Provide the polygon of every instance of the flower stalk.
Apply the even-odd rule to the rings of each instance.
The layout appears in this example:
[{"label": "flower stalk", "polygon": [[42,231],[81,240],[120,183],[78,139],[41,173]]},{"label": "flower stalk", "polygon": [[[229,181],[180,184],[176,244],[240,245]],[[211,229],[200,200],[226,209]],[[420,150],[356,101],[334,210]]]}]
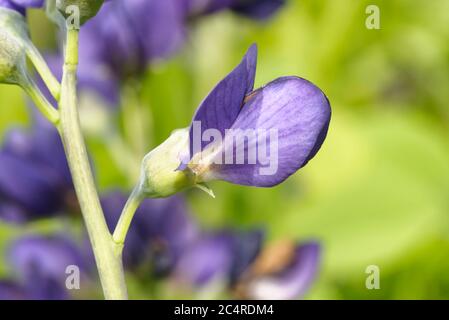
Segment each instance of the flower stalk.
[{"label": "flower stalk", "polygon": [[120,253],[122,251],[128,231],[135,213],[145,197],[142,191],[141,184],[139,184],[133,191],[130,196],[126,203],[121,215],[113,234],[113,239],[115,243],[119,246]]},{"label": "flower stalk", "polygon": [[64,66],[59,107],[61,116],[59,128],[73,180],[74,185],[91,243],[104,293],[106,299],[127,299],[127,293],[122,264],[121,254],[112,238],[106,223],[97,192],[87,154],[85,143],[81,131],[77,106],[76,83],[76,73],[78,62],[78,30],[72,29],[67,32],[66,52]]},{"label": "flower stalk", "polygon": [[50,122],[56,126],[60,125],[59,124],[60,116],[58,112],[50,103],[42,93],[39,89],[34,81],[26,74],[20,84],[23,89],[31,98],[36,105],[39,110]]},{"label": "flower stalk", "polygon": [[26,53],[28,57],[45,83],[53,97],[58,101],[60,97],[60,84],[51,71],[40,53],[35,46],[30,43],[27,47]]}]

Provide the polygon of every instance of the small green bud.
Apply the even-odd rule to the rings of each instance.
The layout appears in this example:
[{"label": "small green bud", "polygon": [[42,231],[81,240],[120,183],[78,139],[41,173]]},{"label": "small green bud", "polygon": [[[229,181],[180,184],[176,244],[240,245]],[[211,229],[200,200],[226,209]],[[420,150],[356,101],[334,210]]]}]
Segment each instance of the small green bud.
[{"label": "small green bud", "polygon": [[143,161],[141,179],[141,192],[147,197],[155,198],[158,197],[167,197],[185,189],[195,185],[195,180],[193,175],[189,174],[189,171],[183,171],[177,170],[180,164],[180,156],[189,150],[189,128],[185,128],[174,131],[166,141],[146,155]]},{"label": "small green bud", "polygon": [[19,84],[23,78],[23,73],[25,69],[25,55],[23,49],[8,33],[3,30],[0,30],[0,83],[15,84]]},{"label": "small green bud", "polygon": [[27,24],[25,18],[19,13],[17,11],[6,8],[0,7],[0,29],[7,31],[16,37],[24,40],[29,41],[29,34]]},{"label": "small green bud", "polygon": [[25,78],[26,66],[26,44],[29,39],[26,24],[23,16],[15,11],[3,8],[0,8],[0,83],[15,84],[22,84],[22,82]]},{"label": "small green bud", "polygon": [[[56,7],[65,18],[73,21],[67,21],[67,25],[75,25],[77,28],[96,15],[100,9],[104,1],[102,0],[56,0]],[[77,27],[76,24],[79,24]]]}]

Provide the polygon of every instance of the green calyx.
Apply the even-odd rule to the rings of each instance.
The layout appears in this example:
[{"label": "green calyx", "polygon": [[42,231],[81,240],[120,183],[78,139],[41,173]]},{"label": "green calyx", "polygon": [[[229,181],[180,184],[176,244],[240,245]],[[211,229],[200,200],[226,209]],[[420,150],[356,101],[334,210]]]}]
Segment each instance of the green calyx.
[{"label": "green calyx", "polygon": [[180,164],[180,155],[188,151],[189,141],[189,128],[184,129],[175,130],[166,141],[146,155],[142,163],[141,186],[141,190],[144,195],[151,198],[167,197],[185,189],[195,185],[195,181],[194,176],[190,175],[187,171],[183,171],[177,170]]}]

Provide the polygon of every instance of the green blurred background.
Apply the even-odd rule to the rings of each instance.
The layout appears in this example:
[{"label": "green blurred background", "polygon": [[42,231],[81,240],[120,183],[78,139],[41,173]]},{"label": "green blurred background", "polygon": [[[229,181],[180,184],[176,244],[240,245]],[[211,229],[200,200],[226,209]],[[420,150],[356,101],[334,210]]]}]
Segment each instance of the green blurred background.
[{"label": "green blurred background", "polygon": [[[309,165],[280,186],[272,189],[245,188],[219,182],[212,185],[218,198],[213,199],[200,192],[192,191],[187,194],[191,208],[201,225],[208,228],[266,226],[270,240],[318,238],[323,245],[323,265],[317,281],[305,298],[312,299],[436,299],[449,298],[449,141],[449,0],[389,0],[381,1],[327,0],[292,0],[275,18],[263,24],[225,13],[210,16],[193,25],[186,47],[173,59],[155,64],[146,74],[140,90],[132,82],[124,88],[122,107],[117,117],[89,111],[86,129],[90,151],[93,156],[101,191],[116,187],[130,188],[136,179],[141,157],[165,139],[173,129],[187,126],[197,105],[216,83],[233,68],[251,43],[256,42],[260,48],[256,86],[262,85],[279,76],[298,75],[315,83],[328,95],[333,108],[333,116],[328,137],[321,151]],[[0,85],[0,131],[2,135],[10,126],[27,123],[28,116],[25,98],[19,89]],[[54,29],[41,12],[34,11],[30,16],[32,37],[43,51],[51,51],[55,44]],[[367,30],[365,9],[371,3],[380,7],[381,30]],[[381,290],[367,290],[365,286],[367,265],[379,265]],[[18,229],[0,226],[0,249]],[[120,135],[112,134],[106,128],[111,121],[120,128]],[[41,224],[25,228],[47,228]],[[0,274],[7,272],[1,263]],[[91,101],[85,107],[95,109]]]}]

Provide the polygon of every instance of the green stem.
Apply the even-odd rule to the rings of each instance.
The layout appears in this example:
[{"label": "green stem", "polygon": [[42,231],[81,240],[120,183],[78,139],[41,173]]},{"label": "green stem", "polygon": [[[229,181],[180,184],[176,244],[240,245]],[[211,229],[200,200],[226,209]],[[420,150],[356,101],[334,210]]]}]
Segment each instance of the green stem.
[{"label": "green stem", "polygon": [[133,191],[126,204],[123,210],[114,232],[113,237],[114,242],[119,246],[120,250],[122,249],[130,226],[135,213],[141,203],[145,198],[141,190],[140,183]]},{"label": "green stem", "polygon": [[114,242],[106,224],[95,185],[87,154],[86,148],[80,126],[77,107],[76,84],[76,72],[78,61],[78,30],[68,30],[60,105],[60,111],[61,119],[59,128],[64,145],[75,188],[92,246],[101,282],[106,299],[127,299],[127,295],[122,263],[121,255]]},{"label": "green stem", "polygon": [[47,86],[50,92],[54,98],[58,101],[60,97],[60,90],[61,88],[59,83],[49,68],[43,57],[33,44],[29,44],[26,51],[28,57],[33,64],[36,69]]},{"label": "green stem", "polygon": [[33,80],[32,80],[27,74],[21,82],[21,85],[24,90],[31,98],[36,105],[36,106],[47,119],[52,123],[57,126],[59,122],[60,118],[59,112],[55,109],[45,97],[39,89]]}]

